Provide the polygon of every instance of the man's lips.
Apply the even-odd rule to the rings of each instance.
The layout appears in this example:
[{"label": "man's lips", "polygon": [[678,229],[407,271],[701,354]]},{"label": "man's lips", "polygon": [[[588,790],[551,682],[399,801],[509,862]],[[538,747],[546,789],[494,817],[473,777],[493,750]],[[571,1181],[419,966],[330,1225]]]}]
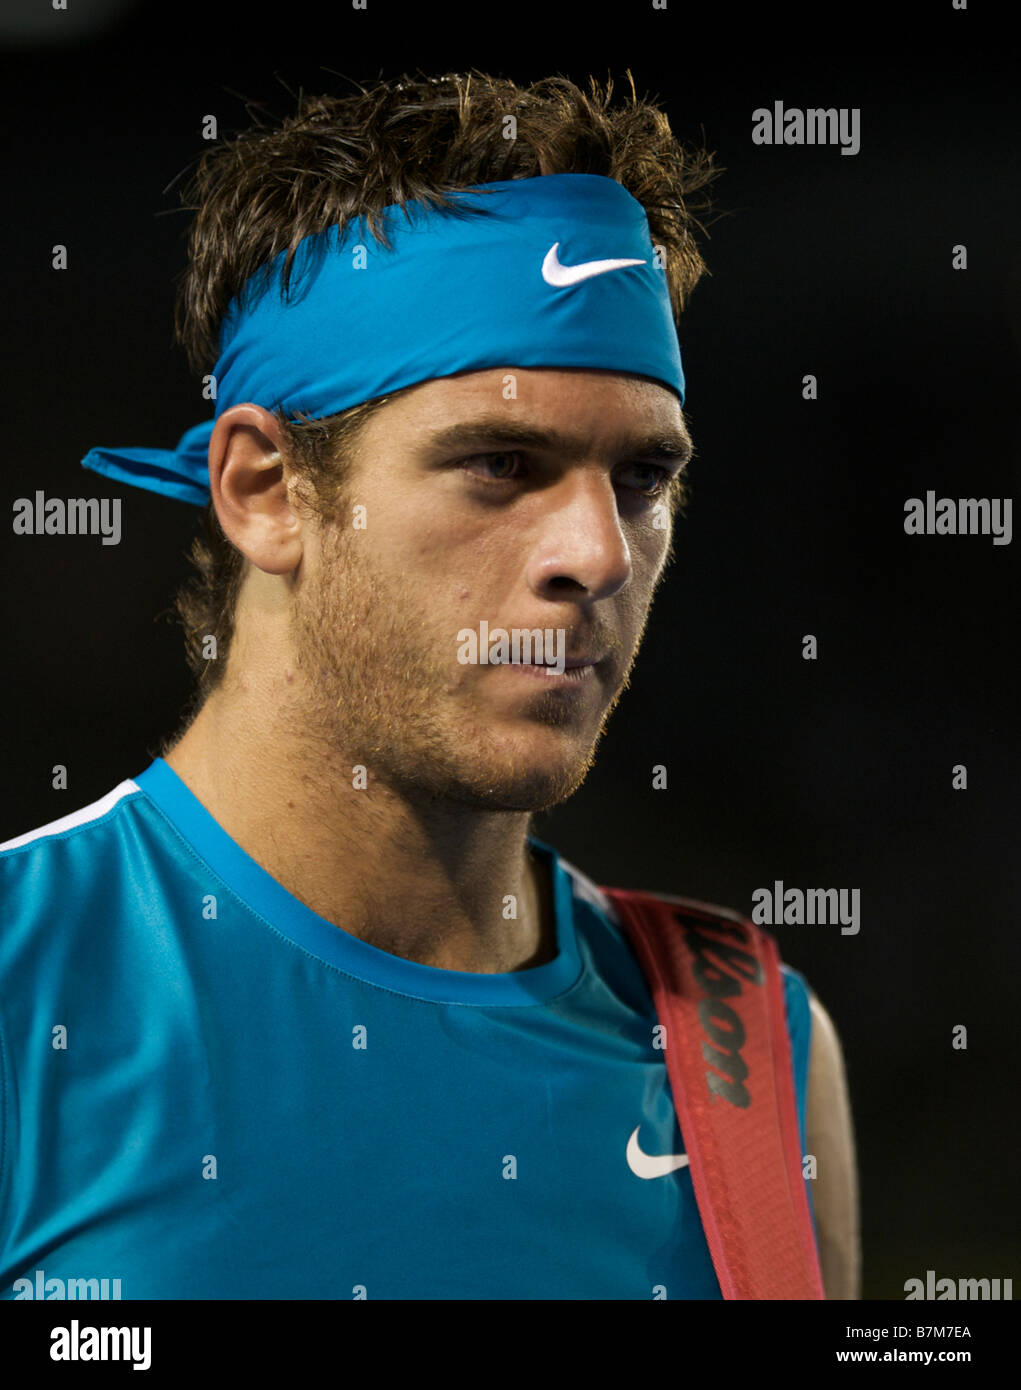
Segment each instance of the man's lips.
[{"label": "man's lips", "polygon": [[498,665],[517,672],[521,676],[541,681],[548,687],[569,686],[576,686],[596,677],[597,670],[606,659],[606,656],[578,655],[565,660],[563,670],[559,669],[558,663],[513,662],[495,663]]},{"label": "man's lips", "polygon": [[[580,655],[566,658],[564,662],[564,669],[569,670],[598,665],[605,661],[608,654],[598,655]],[[487,664],[498,665],[517,665],[542,669],[557,666],[558,662],[495,662],[491,661]]]}]

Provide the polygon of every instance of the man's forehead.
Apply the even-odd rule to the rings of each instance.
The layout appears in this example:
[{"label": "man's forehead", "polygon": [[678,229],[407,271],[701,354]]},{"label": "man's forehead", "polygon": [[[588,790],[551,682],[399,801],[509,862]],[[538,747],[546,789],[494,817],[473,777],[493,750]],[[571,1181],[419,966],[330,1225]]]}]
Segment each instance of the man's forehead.
[{"label": "man's forehead", "polygon": [[414,429],[417,443],[439,451],[501,444],[555,450],[564,457],[583,456],[594,448],[612,453],[629,453],[687,462],[694,449],[677,396],[659,383],[625,374],[583,369],[498,369],[467,373],[419,385],[391,404],[389,425]]}]

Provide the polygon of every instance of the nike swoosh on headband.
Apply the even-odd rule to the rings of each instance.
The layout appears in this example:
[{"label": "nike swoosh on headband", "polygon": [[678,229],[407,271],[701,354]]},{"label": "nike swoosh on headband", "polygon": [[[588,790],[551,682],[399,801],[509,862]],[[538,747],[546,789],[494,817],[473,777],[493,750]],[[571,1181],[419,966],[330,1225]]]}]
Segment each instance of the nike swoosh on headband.
[{"label": "nike swoosh on headband", "polygon": [[645,264],[643,259],[605,259],[585,262],[574,266],[565,266],[560,262],[558,254],[559,241],[550,248],[545,257],[542,266],[542,276],[547,283],[555,287],[571,286],[594,276],[630,266]]},{"label": "nike swoosh on headband", "polygon": [[688,1164],[689,1158],[688,1154],[672,1155],[648,1155],[641,1150],[638,1139],[640,1126],[634,1130],[628,1142],[626,1156],[629,1168],[637,1176],[644,1179],[651,1179],[666,1175]]}]

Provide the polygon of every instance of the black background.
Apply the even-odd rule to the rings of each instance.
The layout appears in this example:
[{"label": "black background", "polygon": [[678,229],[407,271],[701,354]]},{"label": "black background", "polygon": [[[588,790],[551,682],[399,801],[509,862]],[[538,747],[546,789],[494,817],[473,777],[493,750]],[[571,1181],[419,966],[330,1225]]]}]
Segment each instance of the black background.
[{"label": "black background", "polygon": [[[93,445],[168,447],[210,411],[171,336],[171,312],[189,218],[170,183],[203,152],[202,117],[215,113],[223,136],[249,124],[244,97],[287,115],[297,89],[335,91],[404,72],[481,69],[525,83],[558,71],[585,85],[589,72],[660,99],[679,138],[717,151],[716,214],[700,244],[709,266],[681,326],[695,495],[633,679],[585,787],[534,830],[600,883],[677,892],[751,912],[753,890],[772,885],[860,888],[862,925],[857,937],[830,926],[779,926],[780,949],[827,1004],[844,1042],[861,1161],[865,1298],[901,1298],[908,1277],[1017,1277],[1014,1187],[1018,890],[1017,549],[981,536],[907,537],[903,502],[912,496],[1012,497],[1018,489],[1019,187],[1011,51],[995,7],[944,3],[762,8],[751,23],[742,6],[483,4],[255,7],[70,0],[67,13],[19,0],[3,19],[4,176],[4,495],[122,496],[122,543],[103,547],[98,537],[0,536],[5,663],[0,841],[79,808],[145,768],[190,693],[180,633],[167,616],[198,516],[194,508],[83,473],[78,461]],[[777,99],[789,106],[860,107],[861,149],[753,146],[751,111]],[[652,791],[652,765],[668,766],[669,790]],[[69,270],[50,269],[54,244],[68,246]],[[53,765],[68,766],[69,790],[51,790]],[[818,375],[819,400],[802,400],[804,374]],[[818,637],[819,660],[800,657],[806,633]],[[967,766],[968,790],[952,790],[952,766]],[[954,1025],[968,1026],[968,1050],[951,1048]],[[951,269],[954,245],[967,246],[968,270]]]}]

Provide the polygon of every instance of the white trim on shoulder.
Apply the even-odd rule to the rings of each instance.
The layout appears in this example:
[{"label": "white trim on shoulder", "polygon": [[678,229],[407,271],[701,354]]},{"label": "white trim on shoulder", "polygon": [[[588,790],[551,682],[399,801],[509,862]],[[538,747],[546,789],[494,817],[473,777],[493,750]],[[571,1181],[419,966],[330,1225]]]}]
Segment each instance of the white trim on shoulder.
[{"label": "white trim on shoulder", "polygon": [[141,790],[133,780],[127,778],[100,799],[59,819],[0,844],[0,852],[17,848],[41,838],[55,836],[102,817],[120,800],[126,796]]}]

